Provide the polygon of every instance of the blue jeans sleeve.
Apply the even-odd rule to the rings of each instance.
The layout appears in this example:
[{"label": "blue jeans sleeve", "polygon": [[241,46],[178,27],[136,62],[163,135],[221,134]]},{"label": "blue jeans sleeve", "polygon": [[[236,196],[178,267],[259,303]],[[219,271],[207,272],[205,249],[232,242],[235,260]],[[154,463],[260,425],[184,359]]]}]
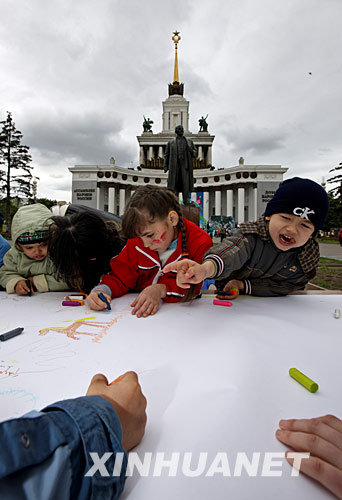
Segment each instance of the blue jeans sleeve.
[{"label": "blue jeans sleeve", "polygon": [[[100,396],[90,396],[54,403],[32,417],[28,416],[0,423],[0,484],[1,498],[49,498],[53,490],[54,498],[84,499],[88,498],[117,499],[123,489],[127,464],[127,455],[121,444],[121,424],[111,404]],[[85,476],[94,464],[90,453],[96,453],[100,459],[106,452],[110,457],[105,464],[109,475],[103,475],[97,470],[94,475]],[[115,458],[119,452],[124,459],[119,475],[113,476]],[[40,496],[36,496],[38,491]]]}]

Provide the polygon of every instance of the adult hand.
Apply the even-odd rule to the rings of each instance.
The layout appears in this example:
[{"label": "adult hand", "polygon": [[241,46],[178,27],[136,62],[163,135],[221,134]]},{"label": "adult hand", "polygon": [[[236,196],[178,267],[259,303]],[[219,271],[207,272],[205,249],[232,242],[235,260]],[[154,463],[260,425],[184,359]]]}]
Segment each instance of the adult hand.
[{"label": "adult hand", "polygon": [[224,292],[229,292],[233,289],[237,290],[237,292],[236,293],[229,296],[224,295],[222,296],[221,296],[219,291],[217,294],[217,298],[223,300],[232,300],[236,299],[239,295],[239,291],[244,289],[244,285],[243,281],[234,279],[227,282],[223,289]]},{"label": "adult hand", "polygon": [[[276,432],[276,436],[278,440],[299,452],[310,452],[310,458],[302,460],[300,471],[311,477],[319,482],[337,496],[337,498],[342,499],[342,420],[332,415],[327,415],[321,417],[309,419],[302,419],[282,420],[278,423],[280,428]],[[286,457],[289,463],[293,466],[293,459]]]},{"label": "adult hand", "polygon": [[177,262],[168,265],[163,268],[164,273],[172,271],[177,271],[177,277],[176,281],[178,286],[185,289],[190,288],[190,284],[196,284],[201,283],[205,279],[210,276],[214,273],[215,267],[211,261],[207,261],[202,264],[196,262],[188,259],[184,259]]},{"label": "adult hand", "polygon": [[130,305],[133,307],[132,314],[136,314],[138,318],[142,317],[148,317],[149,315],[153,315],[158,311],[160,304],[161,299],[166,296],[166,286],[162,284],[155,284],[149,286],[144,289]]},{"label": "adult hand", "polygon": [[27,280],[19,280],[15,286],[15,292],[19,295],[26,295],[30,292],[30,288],[27,286],[26,281]]},{"label": "adult hand", "polygon": [[146,425],[146,407],[147,403],[146,399],[142,393],[137,374],[131,371],[123,374],[114,382],[109,385],[107,378],[102,374],[96,374],[92,379],[86,394],[88,396],[92,396],[96,395],[101,396],[109,401],[115,410],[120,420],[122,428],[122,446],[128,451],[137,445],[141,440],[144,434]]},{"label": "adult hand", "polygon": [[[87,304],[90,309],[95,310],[103,310],[107,308],[107,304],[99,298],[99,296],[100,290],[95,290],[89,294],[87,298]],[[111,297],[107,294],[103,292],[102,292],[105,297],[110,304],[111,301]]]}]

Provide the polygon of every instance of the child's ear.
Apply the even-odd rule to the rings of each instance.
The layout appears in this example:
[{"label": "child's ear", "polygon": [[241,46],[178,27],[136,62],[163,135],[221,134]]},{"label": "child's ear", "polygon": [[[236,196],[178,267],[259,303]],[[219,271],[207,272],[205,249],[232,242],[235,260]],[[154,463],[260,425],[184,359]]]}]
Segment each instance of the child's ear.
[{"label": "child's ear", "polygon": [[270,220],[270,216],[266,216],[265,219],[269,221]]},{"label": "child's ear", "polygon": [[176,227],[178,224],[179,220],[179,216],[176,211],[172,210],[173,211],[170,211],[168,215],[168,219],[172,226]]}]

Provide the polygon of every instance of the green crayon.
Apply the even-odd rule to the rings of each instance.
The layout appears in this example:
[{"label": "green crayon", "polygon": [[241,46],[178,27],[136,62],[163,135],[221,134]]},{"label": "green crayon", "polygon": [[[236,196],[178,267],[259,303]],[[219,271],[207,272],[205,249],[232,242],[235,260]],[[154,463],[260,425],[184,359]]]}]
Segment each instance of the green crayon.
[{"label": "green crayon", "polygon": [[319,387],[317,383],[316,383],[304,374],[295,368],[290,368],[289,371],[290,376],[293,378],[311,392],[314,393],[318,390]]}]

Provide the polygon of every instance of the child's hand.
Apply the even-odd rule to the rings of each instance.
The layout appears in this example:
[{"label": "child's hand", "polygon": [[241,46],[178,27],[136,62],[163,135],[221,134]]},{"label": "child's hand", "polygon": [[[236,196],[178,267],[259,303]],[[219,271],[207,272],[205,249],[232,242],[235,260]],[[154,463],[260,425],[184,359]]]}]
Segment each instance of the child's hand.
[{"label": "child's hand", "polygon": [[150,315],[154,315],[158,311],[160,304],[161,299],[166,296],[166,286],[162,284],[155,284],[149,286],[145,288],[131,304],[131,307],[133,307],[132,314],[136,314],[138,318],[142,317],[146,317]]},{"label": "child's hand", "polygon": [[[107,304],[100,299],[99,296],[100,290],[94,290],[88,295],[87,300],[87,304],[90,309],[99,311],[103,310],[107,308]],[[108,301],[110,304],[111,300],[111,297],[107,294],[103,292],[102,292],[105,297]]]},{"label": "child's hand", "polygon": [[215,269],[213,262],[207,261],[202,264],[196,262],[188,259],[184,259],[177,262],[168,265],[163,268],[164,273],[172,271],[177,271],[177,285],[182,288],[190,288],[190,284],[197,284],[201,282],[205,279],[213,274]]},{"label": "child's hand", "polygon": [[144,434],[146,423],[146,399],[142,393],[136,372],[127,372],[119,377],[116,382],[109,384],[107,378],[101,374],[97,374],[93,377],[87,392],[86,396],[92,396],[96,395],[101,396],[108,400],[116,411],[120,420],[122,427],[122,446],[128,451],[138,444],[141,440]]},{"label": "child's hand", "polygon": [[[327,415],[318,418],[294,420],[282,420],[278,423],[280,428],[276,432],[276,436],[278,440],[297,451],[302,452],[310,452],[310,457],[301,461],[300,471],[316,480],[333,493],[340,499],[342,499],[342,472],[341,468],[342,460],[342,420],[332,415]],[[293,465],[293,458],[286,456],[289,463]]]},{"label": "child's hand", "polygon": [[217,294],[217,298],[221,300],[232,300],[236,299],[239,295],[239,291],[244,289],[244,285],[243,281],[234,279],[227,282],[223,289],[224,292],[228,292],[233,289],[237,289],[237,293],[227,296],[226,295],[222,296],[221,296],[219,291]]},{"label": "child's hand", "polygon": [[26,281],[27,280],[21,280],[19,281],[18,281],[15,287],[15,292],[19,295],[26,295],[31,291],[29,287],[27,286]]}]

